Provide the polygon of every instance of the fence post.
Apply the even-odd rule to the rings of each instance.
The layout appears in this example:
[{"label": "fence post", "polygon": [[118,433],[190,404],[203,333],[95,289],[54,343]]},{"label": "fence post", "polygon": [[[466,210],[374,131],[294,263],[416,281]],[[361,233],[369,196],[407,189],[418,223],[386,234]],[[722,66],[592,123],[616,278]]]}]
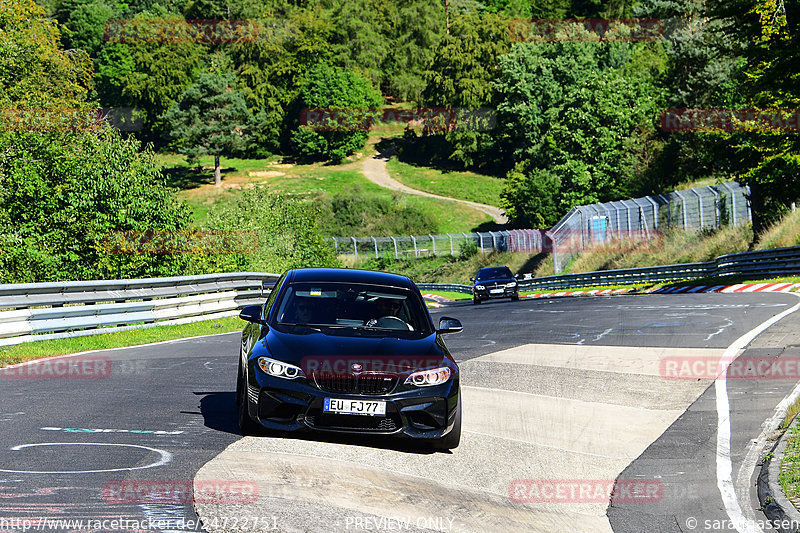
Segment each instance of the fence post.
[{"label": "fence post", "polygon": [[490,231],[489,233],[492,238],[492,246],[493,250],[497,250],[497,246],[496,239],[494,234],[495,233]]},{"label": "fence post", "polygon": [[687,208],[686,199],[680,191],[674,191],[682,201],[683,223],[684,231],[688,231],[687,214]]},{"label": "fence post", "polygon": [[432,247],[433,255],[435,258],[436,254],[435,239],[433,235],[431,234],[428,235],[431,237],[432,243]]},{"label": "fence post", "polygon": [[355,237],[351,237],[352,240],[354,244],[354,255],[356,260],[358,259],[357,244],[356,238]]},{"label": "fence post", "polygon": [[336,237],[333,237],[334,244],[335,250],[335,252],[338,256],[338,242]]},{"label": "fence post", "polygon": [[700,230],[701,230],[705,227],[704,220],[704,215],[702,201],[702,197],[699,193],[695,188],[692,188],[691,191],[698,196],[699,203],[700,223]]},{"label": "fence post", "polygon": [[377,241],[374,236],[370,237],[372,238],[374,244],[375,252],[375,257],[377,260],[378,256],[378,252]]},{"label": "fence post", "polygon": [[651,203],[653,207],[654,221],[654,230],[658,230],[658,204],[649,196],[644,197]]},{"label": "fence post", "polygon": [[480,251],[482,253],[484,253],[483,243],[482,240],[482,236],[479,234],[481,233],[476,232],[477,237],[478,236]]},{"label": "fence post", "polygon": [[413,242],[414,247],[415,257],[418,258],[419,256],[417,246],[416,238],[412,235],[411,234],[411,238]]},{"label": "fence post", "polygon": [[714,202],[715,208],[715,218],[714,227],[719,227],[720,214],[719,207],[719,196],[716,190],[711,186],[706,187],[713,193],[715,198]]},{"label": "fence post", "polygon": [[736,208],[736,195],[734,189],[730,187],[728,183],[721,184],[731,193],[731,205],[733,221],[734,226],[738,225],[737,213]]},{"label": "fence post", "polygon": [[667,207],[668,217],[667,223],[668,227],[671,227],[672,223],[671,222],[671,201],[669,197],[662,194],[661,194],[657,196],[667,203]]},{"label": "fence post", "polygon": [[397,242],[395,237],[389,237],[392,239],[394,247],[395,259],[398,259],[398,255]]},{"label": "fence post", "polygon": [[448,235],[450,242],[450,248],[451,256],[455,255],[454,254],[453,244],[453,240],[452,235],[448,233],[447,235]]}]

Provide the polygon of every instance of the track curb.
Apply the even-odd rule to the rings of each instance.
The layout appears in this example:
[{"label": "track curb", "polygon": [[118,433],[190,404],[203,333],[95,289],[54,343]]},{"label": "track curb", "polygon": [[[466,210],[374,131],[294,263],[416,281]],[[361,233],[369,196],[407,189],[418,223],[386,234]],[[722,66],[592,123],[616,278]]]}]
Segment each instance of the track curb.
[{"label": "track curb", "polygon": [[[778,474],[780,470],[780,466],[788,440],[790,429],[797,427],[800,418],[796,418],[771,449],[771,458],[763,462],[756,481],[758,499],[762,511],[770,522],[779,525],[775,529],[781,533],[796,533],[800,527],[800,513],[788,499],[785,495],[778,481]],[[788,528],[781,527],[784,522],[788,523]]]}]

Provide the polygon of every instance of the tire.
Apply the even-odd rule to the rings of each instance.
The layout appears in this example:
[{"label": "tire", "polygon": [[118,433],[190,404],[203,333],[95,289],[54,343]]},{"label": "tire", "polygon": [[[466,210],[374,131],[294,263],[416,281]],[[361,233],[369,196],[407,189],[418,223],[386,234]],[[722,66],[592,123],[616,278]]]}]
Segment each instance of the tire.
[{"label": "tire", "polygon": [[481,300],[478,298],[474,296],[473,297],[473,303],[474,305],[478,305],[481,304]]},{"label": "tire", "polygon": [[238,417],[238,423],[242,436],[253,435],[258,430],[259,426],[254,422],[249,413],[248,407],[249,401],[246,390],[246,380],[240,359],[237,383],[236,398]]},{"label": "tire", "polygon": [[515,301],[519,301],[520,297],[519,298],[519,294],[516,294],[510,298],[512,299],[510,300]]},{"label": "tire", "polygon": [[439,450],[451,450],[459,446],[461,434],[461,405],[460,400],[457,409],[456,417],[453,429],[445,436],[432,442],[433,448]]}]

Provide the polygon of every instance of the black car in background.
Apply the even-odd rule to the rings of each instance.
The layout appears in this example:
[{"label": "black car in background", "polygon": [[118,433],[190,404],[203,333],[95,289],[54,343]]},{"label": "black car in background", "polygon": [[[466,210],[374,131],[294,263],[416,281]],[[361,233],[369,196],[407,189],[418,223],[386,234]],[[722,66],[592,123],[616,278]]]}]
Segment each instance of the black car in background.
[{"label": "black car in background", "polygon": [[490,267],[479,269],[475,277],[469,279],[474,282],[472,291],[474,304],[480,304],[483,300],[503,298],[510,298],[515,301],[519,300],[519,295],[517,279],[508,267],[503,266],[501,267]]},{"label": "black car in background", "polygon": [[404,437],[425,440],[437,448],[450,449],[458,446],[461,432],[461,407],[459,369],[442,338],[444,334],[461,332],[459,320],[444,317],[434,326],[419,290],[406,276],[350,269],[298,269],[288,271],[279,279],[265,304],[245,307],[239,316],[250,323],[243,330],[237,384],[237,400],[240,428],[245,435],[261,426],[270,430],[293,431],[340,432]]}]

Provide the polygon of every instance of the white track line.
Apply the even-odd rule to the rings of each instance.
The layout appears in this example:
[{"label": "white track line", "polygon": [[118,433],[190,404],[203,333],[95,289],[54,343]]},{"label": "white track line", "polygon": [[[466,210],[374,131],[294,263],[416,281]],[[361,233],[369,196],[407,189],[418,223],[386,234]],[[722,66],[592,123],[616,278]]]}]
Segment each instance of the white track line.
[{"label": "white track line", "polygon": [[[727,392],[726,371],[721,371],[715,382],[716,403],[718,420],[716,463],[717,484],[727,513],[739,533],[764,533],[757,523],[746,518],[738,501],[732,478],[732,464],[730,452],[731,431],[729,398]],[[738,351],[745,348],[756,337],[765,330],[788,315],[800,309],[800,303],[762,323],[737,339],[726,349],[720,360],[720,364],[725,368],[732,362]]]}]

